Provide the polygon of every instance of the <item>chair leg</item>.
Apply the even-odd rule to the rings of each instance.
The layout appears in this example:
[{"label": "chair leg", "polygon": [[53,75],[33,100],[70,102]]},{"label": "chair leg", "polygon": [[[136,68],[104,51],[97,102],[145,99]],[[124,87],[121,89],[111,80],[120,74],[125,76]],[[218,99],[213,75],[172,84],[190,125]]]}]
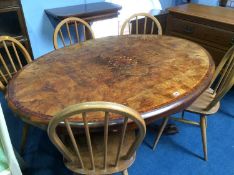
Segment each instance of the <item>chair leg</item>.
[{"label": "chair leg", "polygon": [[123,171],[122,174],[123,175],[128,175],[128,173],[127,169]]},{"label": "chair leg", "polygon": [[163,132],[166,125],[169,119],[169,117],[166,117],[163,121],[161,125],[157,135],[154,141],[154,143],[152,149],[155,150],[157,144],[162,134],[162,132]]},{"label": "chair leg", "polygon": [[29,127],[29,124],[25,123],[24,124],[22,134],[22,136],[20,148],[20,154],[22,155],[24,152],[25,146],[27,139]]},{"label": "chair leg", "polygon": [[200,119],[200,123],[202,138],[203,148],[204,154],[204,158],[207,162],[208,159],[207,154],[207,142],[206,127],[206,116],[202,114],[201,113]]}]

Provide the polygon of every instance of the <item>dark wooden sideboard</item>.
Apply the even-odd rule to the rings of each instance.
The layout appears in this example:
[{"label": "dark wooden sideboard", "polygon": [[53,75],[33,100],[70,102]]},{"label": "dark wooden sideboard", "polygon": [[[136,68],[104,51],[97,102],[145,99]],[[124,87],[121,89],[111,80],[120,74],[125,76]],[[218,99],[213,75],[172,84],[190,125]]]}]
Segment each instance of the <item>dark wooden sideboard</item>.
[{"label": "dark wooden sideboard", "polygon": [[19,0],[0,0],[0,35],[7,35],[13,37],[22,43],[26,48],[29,53],[33,56],[29,38],[25,22],[24,15],[22,9],[21,1]]},{"label": "dark wooden sideboard", "polygon": [[57,20],[62,20],[69,17],[76,17],[81,18],[86,21],[90,22],[107,19],[117,17],[119,14],[119,12],[118,12],[122,7],[116,4],[111,3],[107,2],[99,2],[95,3],[83,4],[78,5],[70,6],[63,7],[50,9],[46,9],[45,12],[48,16],[53,18]]},{"label": "dark wooden sideboard", "polygon": [[195,4],[189,3],[191,4],[187,4],[170,8],[167,20],[166,34],[170,35],[184,38],[198,43],[208,50],[212,56],[214,60],[216,65],[218,64],[225,53],[234,43],[234,9],[222,7],[214,7],[202,5]]}]

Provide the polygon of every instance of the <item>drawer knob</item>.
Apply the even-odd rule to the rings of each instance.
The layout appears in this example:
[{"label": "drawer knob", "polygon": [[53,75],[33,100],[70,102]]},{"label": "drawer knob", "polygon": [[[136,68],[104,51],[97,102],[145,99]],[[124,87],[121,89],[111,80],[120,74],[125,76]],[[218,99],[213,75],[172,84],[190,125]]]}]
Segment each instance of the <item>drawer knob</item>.
[{"label": "drawer knob", "polygon": [[184,32],[188,34],[192,34],[194,30],[193,31],[193,27],[189,26],[187,26],[184,28]]}]

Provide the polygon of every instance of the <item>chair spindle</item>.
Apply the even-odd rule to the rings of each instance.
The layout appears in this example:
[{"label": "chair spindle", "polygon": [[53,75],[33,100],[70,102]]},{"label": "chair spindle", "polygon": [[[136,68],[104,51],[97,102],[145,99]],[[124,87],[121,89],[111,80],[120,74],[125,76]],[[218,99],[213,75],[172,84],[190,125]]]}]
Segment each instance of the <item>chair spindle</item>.
[{"label": "chair spindle", "polygon": [[131,33],[131,27],[129,22],[128,24],[128,28],[130,35]]},{"label": "chair spindle", "polygon": [[69,39],[70,45],[72,44],[72,40],[69,27],[68,22],[66,23],[66,27]]},{"label": "chair spindle", "polygon": [[75,29],[77,40],[78,44],[80,41],[78,29],[78,25],[76,21],[74,22],[75,28]]},{"label": "chair spindle", "polygon": [[86,28],[84,24],[83,26],[84,37],[84,41],[88,40],[86,38]]},{"label": "chair spindle", "polygon": [[82,114],[84,124],[86,137],[88,145],[89,152],[90,154],[90,158],[91,162],[92,170],[95,170],[95,167],[93,154],[92,145],[90,135],[89,128],[86,117],[86,113],[84,111]]},{"label": "chair spindle", "polygon": [[152,20],[151,32],[151,34],[153,34],[154,28],[154,22]]},{"label": "chair spindle", "polygon": [[8,82],[5,76],[0,69],[0,74],[3,79],[7,85]]},{"label": "chair spindle", "polygon": [[73,147],[75,150],[77,156],[82,168],[84,168],[84,163],[83,165],[82,157],[81,157],[79,149],[74,136],[71,128],[69,123],[67,119],[65,119],[64,122],[67,129],[67,131],[72,142]]},{"label": "chair spindle", "polygon": [[21,62],[16,48],[14,43],[12,41],[12,46],[14,50],[17,60],[20,66],[21,69],[23,67]]},{"label": "chair spindle", "polygon": [[119,143],[116,157],[115,166],[118,166],[120,156],[121,150],[123,144],[124,138],[126,131],[128,121],[128,117],[126,117],[125,116],[124,121],[121,133],[120,142]]},{"label": "chair spindle", "polygon": [[226,81],[234,65],[234,61],[233,57],[234,59],[234,55],[233,53],[230,59],[229,59],[225,66],[225,67],[221,73],[219,80],[216,85],[214,89],[214,93],[219,93],[219,92],[222,88]]},{"label": "chair spindle", "polygon": [[138,16],[136,16],[136,33],[137,35],[139,31],[138,30]]},{"label": "chair spindle", "polygon": [[108,129],[109,117],[109,113],[107,112],[105,112],[105,117],[104,132],[104,169],[106,169],[107,165],[107,159],[108,145]]},{"label": "chair spindle", "polygon": [[146,34],[147,24],[147,17],[145,17],[144,26],[144,34]]},{"label": "chair spindle", "polygon": [[[234,65],[234,59],[231,64],[231,65],[226,72],[224,77],[223,80],[222,84],[221,84],[219,89],[218,88],[217,94],[219,90],[220,89],[220,90],[223,89],[230,76],[232,76],[231,73],[233,69]],[[233,56],[234,58],[234,53]]]},{"label": "chair spindle", "polygon": [[0,59],[3,65],[3,66],[7,73],[10,78],[12,78],[12,76],[9,69],[6,64],[6,63],[1,54],[0,52]]},{"label": "chair spindle", "polygon": [[9,59],[12,66],[14,70],[14,72],[17,72],[17,70],[14,63],[8,48],[6,45],[6,43],[4,40],[3,43],[4,47]]},{"label": "chair spindle", "polygon": [[59,32],[64,48],[66,46],[63,34],[61,29],[60,28]]}]

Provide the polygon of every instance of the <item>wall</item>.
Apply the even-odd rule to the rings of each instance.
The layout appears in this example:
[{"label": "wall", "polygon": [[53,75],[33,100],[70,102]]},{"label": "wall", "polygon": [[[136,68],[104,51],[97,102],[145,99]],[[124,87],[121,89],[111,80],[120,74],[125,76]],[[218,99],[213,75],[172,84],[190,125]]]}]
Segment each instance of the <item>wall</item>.
[{"label": "wall", "polygon": [[34,58],[37,58],[53,50],[54,50],[52,39],[54,28],[54,27],[51,22],[47,16],[44,12],[44,9],[48,9],[52,8],[61,7],[65,6],[82,4],[86,2],[86,3],[90,3],[104,1],[102,0],[21,0],[22,5],[29,36],[33,52]]},{"label": "wall", "polygon": [[[54,28],[53,24],[51,22],[47,16],[44,12],[44,9],[48,9],[53,8],[67,6],[72,5],[76,5],[85,3],[90,3],[103,1],[105,0],[21,0],[22,5],[28,31],[31,44],[33,52],[34,58],[37,58],[53,50],[54,50],[53,45],[52,39]],[[158,0],[161,4],[161,8],[164,9],[181,3],[185,1],[183,0]],[[204,4],[209,5],[216,5],[218,1],[219,0],[192,0],[192,2]],[[139,0],[142,1],[144,0]]]},{"label": "wall", "polygon": [[188,1],[184,0],[159,0],[161,4],[162,8],[162,9],[166,9],[173,6],[179,5]]},{"label": "wall", "polygon": [[219,0],[191,0],[191,2],[196,3],[203,4],[204,5],[215,6],[219,5]]},{"label": "wall", "polygon": [[214,6],[218,5],[218,0],[194,0],[198,3],[201,4]]}]

